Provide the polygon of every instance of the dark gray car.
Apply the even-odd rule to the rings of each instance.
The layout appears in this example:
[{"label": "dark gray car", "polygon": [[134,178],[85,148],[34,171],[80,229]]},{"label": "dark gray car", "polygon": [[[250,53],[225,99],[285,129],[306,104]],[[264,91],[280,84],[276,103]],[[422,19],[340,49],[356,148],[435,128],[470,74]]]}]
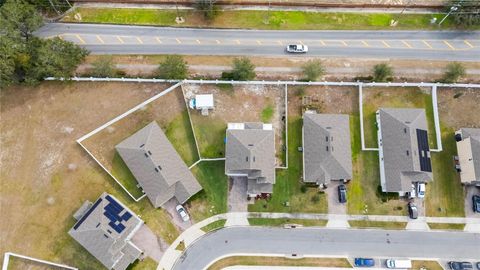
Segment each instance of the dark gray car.
[{"label": "dark gray car", "polygon": [[338,186],[338,194],[339,202],[342,203],[346,203],[347,201],[346,186],[342,184]]},{"label": "dark gray car", "polygon": [[408,208],[409,216],[411,219],[417,219],[418,217],[418,210],[416,206],[413,202],[409,202],[408,204]]},{"label": "dark gray car", "polygon": [[461,262],[455,261],[451,261],[447,263],[449,264],[448,265],[451,270],[472,270],[473,268],[473,267],[472,263],[468,262]]}]

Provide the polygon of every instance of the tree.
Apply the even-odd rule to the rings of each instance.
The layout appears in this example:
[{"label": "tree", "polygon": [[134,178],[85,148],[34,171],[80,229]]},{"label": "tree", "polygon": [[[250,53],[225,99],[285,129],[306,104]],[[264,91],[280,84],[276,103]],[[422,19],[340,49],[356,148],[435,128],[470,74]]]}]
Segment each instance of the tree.
[{"label": "tree", "polygon": [[310,60],[302,66],[302,71],[304,75],[306,81],[315,81],[320,77],[324,75],[325,71],[321,61],[319,60]]},{"label": "tree", "polygon": [[456,62],[451,62],[453,63],[449,63],[446,67],[446,70],[443,76],[442,81],[442,82],[449,83],[455,83],[462,77],[466,75],[466,71],[464,66],[460,63]]},{"label": "tree", "polygon": [[213,20],[217,14],[218,14],[219,10],[214,0],[197,0],[195,3],[195,8],[203,14],[205,20]]},{"label": "tree", "polygon": [[231,73],[231,77],[233,80],[240,81],[252,80],[256,77],[255,68],[255,67],[247,57],[243,57],[241,58],[235,58],[233,61],[233,67]]},{"label": "tree", "polygon": [[92,63],[93,68],[92,69],[92,76],[99,77],[114,77],[116,74],[116,70],[114,65],[112,56],[108,55],[100,57],[97,60]]},{"label": "tree", "polygon": [[168,55],[163,62],[160,63],[159,68],[159,75],[164,78],[167,79],[178,79],[176,80],[184,79],[187,77],[188,73],[188,68],[187,63],[183,58],[182,56],[178,55]]},{"label": "tree", "polygon": [[384,82],[388,80],[392,75],[393,77],[393,69],[386,63],[382,63],[374,66],[373,71],[374,75],[373,76],[373,80],[377,82]]},{"label": "tree", "polygon": [[459,26],[466,27],[477,25],[480,25],[480,1],[476,0],[472,1],[464,0],[452,0],[449,5],[447,5],[448,8],[447,13],[453,8],[455,9],[451,14],[454,23]]},{"label": "tree", "polygon": [[0,36],[0,88],[8,86],[15,82],[15,51],[13,46],[13,42],[5,36]]},{"label": "tree", "polygon": [[37,12],[34,6],[22,0],[8,0],[0,9],[0,24],[6,33],[10,38],[21,38],[28,42],[29,39],[33,36],[33,32],[39,28],[43,25],[43,19],[41,15]]}]

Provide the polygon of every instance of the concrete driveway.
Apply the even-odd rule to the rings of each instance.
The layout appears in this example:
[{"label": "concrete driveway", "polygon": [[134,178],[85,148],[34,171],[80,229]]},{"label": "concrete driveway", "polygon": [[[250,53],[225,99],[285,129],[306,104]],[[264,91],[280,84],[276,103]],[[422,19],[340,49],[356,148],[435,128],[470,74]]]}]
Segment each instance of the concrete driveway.
[{"label": "concrete driveway", "polygon": [[133,235],[132,241],[136,246],[143,250],[145,255],[149,257],[158,262],[159,262],[164,252],[168,248],[168,244],[162,239],[158,238],[148,226],[144,224],[134,236]]},{"label": "concrete driveway", "polygon": [[[346,207],[346,203],[339,203],[338,196],[338,186],[344,183],[341,181],[332,181],[328,186],[328,187],[325,191],[327,195],[328,205],[328,213],[331,214],[346,214],[347,212]],[[348,184],[347,186],[347,195],[349,191],[348,188]]]},{"label": "concrete driveway", "polygon": [[480,213],[474,213],[473,211],[473,207],[472,196],[475,195],[480,195],[480,188],[473,186],[465,186],[465,191],[466,189],[465,195],[466,193],[465,200],[465,213],[466,217],[476,217],[480,218]]},{"label": "concrete driveway", "polygon": [[247,177],[231,177],[229,180],[228,204],[228,212],[248,212],[248,205],[249,201],[247,199]]},{"label": "concrete driveway", "polygon": [[[192,221],[190,220],[186,222],[183,221],[180,216],[177,212],[175,207],[179,204],[176,198],[172,198],[163,205],[162,208],[163,208],[168,212],[172,219],[172,222],[182,231],[186,230],[188,228],[192,225]],[[188,210],[185,206],[185,208],[188,213]]]}]

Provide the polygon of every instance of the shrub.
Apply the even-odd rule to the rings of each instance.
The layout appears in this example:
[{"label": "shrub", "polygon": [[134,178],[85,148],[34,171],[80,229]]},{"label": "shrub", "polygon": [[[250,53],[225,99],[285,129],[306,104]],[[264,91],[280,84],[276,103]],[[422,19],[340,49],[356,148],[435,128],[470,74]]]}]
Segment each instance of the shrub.
[{"label": "shrub", "polygon": [[312,196],[311,201],[314,203],[318,203],[320,200],[320,196],[318,194],[314,194],[316,195]]},{"label": "shrub", "polygon": [[302,185],[300,188],[300,190],[302,193],[306,193],[307,189],[307,186],[306,185]]},{"label": "shrub", "polygon": [[449,83],[456,83],[461,77],[465,76],[466,72],[465,68],[461,63],[455,62],[451,62],[453,63],[449,63],[446,67],[446,70],[443,76],[442,81],[442,82]]},{"label": "shrub", "polygon": [[304,75],[304,79],[307,81],[316,81],[317,79],[325,74],[325,69],[322,64],[323,63],[319,60],[310,60],[302,66],[302,71]]},{"label": "shrub", "polygon": [[382,63],[374,66],[373,71],[373,80],[377,82],[384,82],[388,80],[389,78],[393,76],[393,69],[386,63]]},{"label": "shrub", "polygon": [[197,0],[195,4],[195,6],[196,10],[202,13],[204,17],[204,19],[210,21],[214,19],[218,14],[219,13],[219,9],[218,7],[213,0]]},{"label": "shrub", "polygon": [[176,55],[168,55],[163,62],[160,63],[159,68],[159,75],[164,78],[167,79],[184,79],[187,77],[188,73],[188,69],[186,61],[184,60],[182,56]]},{"label": "shrub", "polygon": [[256,77],[255,68],[255,67],[247,57],[243,57],[241,58],[235,58],[233,61],[233,65],[231,73],[232,75],[232,79],[234,80],[241,81],[245,81],[252,80]]},{"label": "shrub", "polygon": [[97,77],[114,77],[117,73],[114,65],[112,56],[108,55],[104,56],[102,56],[92,63],[92,76]]}]

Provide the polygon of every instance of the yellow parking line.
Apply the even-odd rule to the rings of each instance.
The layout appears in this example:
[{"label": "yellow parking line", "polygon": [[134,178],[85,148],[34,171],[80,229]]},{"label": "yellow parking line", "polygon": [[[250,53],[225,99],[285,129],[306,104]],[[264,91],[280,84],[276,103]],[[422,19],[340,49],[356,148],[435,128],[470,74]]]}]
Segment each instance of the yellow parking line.
[{"label": "yellow parking line", "polygon": [[239,40],[235,40],[235,41],[237,44],[241,44]]},{"label": "yellow parking line", "polygon": [[59,39],[64,40],[63,34],[61,34],[57,36],[59,37],[57,38],[61,38]]},{"label": "yellow parking line", "polygon": [[181,42],[177,37],[176,39],[177,43],[180,44],[181,44]]},{"label": "yellow parking line", "polygon": [[261,41],[258,40],[256,41],[258,45],[262,45]]},{"label": "yellow parking line", "polygon": [[446,44],[450,49],[455,50],[455,49],[450,43],[445,40],[443,41],[445,45]]},{"label": "yellow parking line", "polygon": [[105,43],[102,38],[98,35],[96,35],[97,41],[98,39],[100,43],[104,44]]},{"label": "yellow parking line", "polygon": [[302,46],[303,45],[305,44],[301,41],[303,40],[299,40],[299,42]]},{"label": "yellow parking line", "polygon": [[196,42],[199,44],[201,44],[200,40],[196,39]]},{"label": "yellow parking line", "polygon": [[222,43],[218,40],[216,40],[216,43],[218,44]]},{"label": "yellow parking line", "polygon": [[344,41],[342,39],[341,43],[344,45],[342,46],[348,46],[348,44]]},{"label": "yellow parking line", "polygon": [[156,37],[156,41],[161,44],[162,44],[162,42],[159,37]]},{"label": "yellow parking line", "polygon": [[422,41],[428,48],[433,49],[433,48],[427,41],[423,40]]},{"label": "yellow parking line", "polygon": [[385,47],[390,48],[391,47],[387,42],[382,40],[382,44],[383,43]]},{"label": "yellow parking line", "polygon": [[118,41],[123,44],[124,43],[123,39],[119,36],[117,36]]},{"label": "yellow parking line", "polygon": [[85,42],[81,37],[80,35],[76,34],[77,39],[79,40],[81,44],[85,44]]},{"label": "yellow parking line", "polygon": [[278,40],[280,41],[277,41],[278,44],[282,46],[283,45],[282,41]]},{"label": "yellow parking line", "polygon": [[322,46],[326,46],[325,42],[322,40],[320,40],[320,42]]},{"label": "yellow parking line", "polygon": [[474,47],[468,40],[464,40],[464,43],[470,47],[470,48],[474,48]]},{"label": "yellow parking line", "polygon": [[402,40],[402,42],[406,47],[411,48],[413,47],[407,42]]},{"label": "yellow parking line", "polygon": [[138,37],[136,37],[137,41],[141,44],[143,44],[143,41]]},{"label": "yellow parking line", "polygon": [[369,47],[371,46],[367,43],[367,42],[362,40],[361,42],[362,42],[364,46]]}]

